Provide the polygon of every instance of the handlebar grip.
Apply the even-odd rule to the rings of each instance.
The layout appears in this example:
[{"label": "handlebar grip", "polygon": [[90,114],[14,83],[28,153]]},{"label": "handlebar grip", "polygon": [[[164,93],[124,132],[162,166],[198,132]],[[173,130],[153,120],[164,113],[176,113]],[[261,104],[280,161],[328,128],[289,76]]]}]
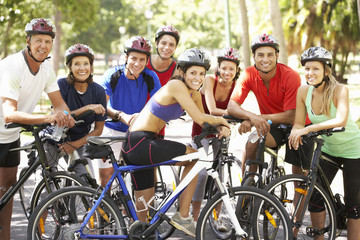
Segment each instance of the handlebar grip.
[{"label": "handlebar grip", "polygon": [[95,113],[93,110],[89,110],[85,112],[84,112],[79,115],[74,117],[72,113],[72,115],[75,120],[80,120],[92,115],[92,114],[96,114]]},{"label": "handlebar grip", "polygon": [[225,119],[229,122],[235,122],[240,123],[244,121],[244,119],[240,119],[236,117],[230,115],[224,114],[223,117]]},{"label": "handlebar grip", "polygon": [[15,123],[11,122],[12,123],[6,123],[5,126],[6,129],[15,128],[19,127],[23,127],[24,125],[19,123]]}]

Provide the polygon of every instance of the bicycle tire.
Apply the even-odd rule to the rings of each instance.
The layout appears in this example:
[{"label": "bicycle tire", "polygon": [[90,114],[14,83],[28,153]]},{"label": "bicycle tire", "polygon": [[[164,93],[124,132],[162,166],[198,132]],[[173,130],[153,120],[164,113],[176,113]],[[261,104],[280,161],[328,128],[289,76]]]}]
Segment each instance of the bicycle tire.
[{"label": "bicycle tire", "polygon": [[[64,171],[58,171],[50,173],[49,178],[52,190],[58,190],[65,187],[76,186],[88,186],[88,184],[80,177],[73,173],[68,172]],[[36,186],[31,198],[31,201],[29,211],[28,213],[30,217],[32,212],[36,207],[39,202],[48,195],[46,187],[46,184],[44,179],[42,179]]]},{"label": "bicycle tire", "polygon": [[[265,202],[269,208],[270,206],[273,214],[272,217],[278,220],[278,229],[276,239],[283,239],[285,240],[292,239],[292,231],[289,216],[279,201],[272,195],[261,189],[250,187],[238,187],[228,190],[231,193],[230,200],[234,210],[238,200],[242,196],[246,196],[246,199],[251,200],[240,211],[235,213],[242,228],[248,233],[249,238],[255,230],[258,232],[262,230],[261,226],[259,227],[264,217],[260,211],[254,211],[256,206],[265,206]],[[221,195],[219,192],[207,203],[201,212],[197,225],[196,234],[196,239],[236,239],[243,239],[238,236],[234,236],[235,232],[222,201]],[[209,225],[211,221],[219,223],[217,226],[223,225],[222,230],[216,233],[211,230]],[[216,210],[219,206],[221,205],[220,211]]]},{"label": "bicycle tire", "polygon": [[[21,205],[24,213],[27,219],[29,219],[30,215],[31,203],[31,199],[33,194],[34,188],[34,179],[30,178],[28,180],[23,183],[20,187],[18,191]],[[28,167],[26,167],[22,169],[19,174],[19,179],[21,179],[25,173],[27,171]]]},{"label": "bicycle tire", "polygon": [[[74,186],[61,189],[53,192],[38,204],[30,218],[27,233],[27,240],[44,239],[74,239],[74,235],[75,231],[79,230],[81,223],[84,221],[89,209],[93,206],[95,200],[99,197],[100,193],[93,188],[82,186]],[[94,214],[82,232],[86,234],[101,235],[127,235],[127,228],[120,211],[113,200],[107,195],[105,195]],[[47,220],[42,220],[45,215]]]},{"label": "bicycle tire", "polygon": [[[298,193],[305,191],[307,177],[302,175],[293,174],[291,175],[286,175],[272,181],[265,189],[277,198],[283,204],[289,215],[293,225],[296,220],[296,212],[294,215],[294,202],[296,202],[295,195],[295,183],[298,185],[297,190]],[[327,229],[324,235],[324,239],[335,239],[336,233],[336,214],[334,206],[331,199],[328,194],[323,187],[316,183],[312,194],[319,194],[324,200],[326,212],[325,219],[325,229]],[[311,231],[316,230],[311,226],[313,225],[310,219],[310,213],[308,207],[306,207],[305,215],[301,225],[299,228],[297,233],[298,239],[313,239],[314,237],[307,234],[307,231]],[[318,203],[314,202],[312,203],[316,205]]]},{"label": "bicycle tire", "polygon": [[[175,227],[169,224],[167,223],[169,222],[163,221],[157,228],[158,234],[161,239],[166,239],[170,237],[174,232],[175,231]],[[168,195],[179,185],[180,181],[180,174],[177,167],[172,165],[168,167],[170,167],[172,171],[173,179],[172,186],[165,186],[167,190],[165,195]],[[159,196],[154,200],[154,207],[157,209],[165,199],[164,193],[160,191],[161,192],[155,192],[155,194]],[[169,211],[175,211],[175,213],[178,209],[178,199],[173,205]],[[165,185],[167,184],[163,183],[161,183]]]}]

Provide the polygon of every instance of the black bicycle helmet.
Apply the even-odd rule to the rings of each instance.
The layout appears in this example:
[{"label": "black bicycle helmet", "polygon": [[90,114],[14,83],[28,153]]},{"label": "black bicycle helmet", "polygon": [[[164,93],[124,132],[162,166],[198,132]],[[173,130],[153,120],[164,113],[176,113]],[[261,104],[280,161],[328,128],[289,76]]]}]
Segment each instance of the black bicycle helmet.
[{"label": "black bicycle helmet", "polygon": [[237,49],[230,47],[225,47],[219,51],[217,56],[219,64],[222,60],[226,60],[231,61],[239,65],[241,57],[239,52]]},{"label": "black bicycle helmet", "polygon": [[88,46],[84,44],[77,44],[73,45],[66,50],[65,57],[66,64],[68,64],[73,57],[78,56],[85,56],[89,58],[91,63],[93,63],[94,59],[94,51]]},{"label": "black bicycle helmet", "polygon": [[184,51],[178,58],[178,66],[183,70],[184,70],[191,66],[201,66],[205,67],[206,70],[209,70],[210,66],[210,59],[208,55],[202,50],[196,48],[192,48]]},{"label": "black bicycle helmet", "polygon": [[135,36],[126,41],[125,45],[125,49],[124,51],[125,53],[129,53],[133,51],[143,53],[150,57],[151,53],[151,50],[152,46],[150,41],[143,37],[139,36]]},{"label": "black bicycle helmet", "polygon": [[30,21],[31,22],[26,24],[25,29],[26,37],[36,34],[44,34],[49,35],[53,38],[55,37],[55,33],[56,33],[55,27],[50,20],[41,18],[35,18],[37,19],[33,19]]},{"label": "black bicycle helmet", "polygon": [[163,26],[159,28],[156,32],[155,37],[155,42],[157,42],[160,37],[164,35],[169,35],[173,36],[176,40],[176,44],[178,44],[180,39],[179,31],[174,27],[170,25],[166,26]]},{"label": "black bicycle helmet", "polygon": [[276,51],[279,52],[279,44],[278,40],[272,35],[268,34],[263,33],[265,34],[259,35],[258,35],[252,39],[251,46],[252,52],[255,53],[255,50],[260,47],[267,46],[269,46],[275,48]]},{"label": "black bicycle helmet", "polygon": [[310,47],[310,48],[304,51],[301,56],[301,63],[303,67],[307,61],[319,61],[327,65],[331,68],[333,62],[333,58],[331,53],[329,51],[322,47]]}]

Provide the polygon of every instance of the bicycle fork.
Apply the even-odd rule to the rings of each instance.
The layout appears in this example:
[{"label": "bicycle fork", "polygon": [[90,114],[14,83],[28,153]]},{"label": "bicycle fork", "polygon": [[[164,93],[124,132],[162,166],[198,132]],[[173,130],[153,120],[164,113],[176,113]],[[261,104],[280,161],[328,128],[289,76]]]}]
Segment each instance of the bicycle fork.
[{"label": "bicycle fork", "polygon": [[231,203],[229,193],[226,188],[220,180],[219,175],[219,173],[213,169],[208,169],[207,171],[208,175],[212,177],[218,189],[222,196],[221,199],[222,199],[228,214],[235,229],[237,235],[247,239],[248,235],[241,227],[236,215],[235,210],[232,206]]}]

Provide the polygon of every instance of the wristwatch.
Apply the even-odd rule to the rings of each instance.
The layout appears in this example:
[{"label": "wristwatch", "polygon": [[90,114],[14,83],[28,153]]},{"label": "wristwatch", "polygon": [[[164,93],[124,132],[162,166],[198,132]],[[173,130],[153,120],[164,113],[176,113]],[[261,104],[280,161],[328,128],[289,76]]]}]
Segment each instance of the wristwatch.
[{"label": "wristwatch", "polygon": [[120,120],[120,113],[122,112],[118,111],[117,111],[114,116],[115,120]]}]

